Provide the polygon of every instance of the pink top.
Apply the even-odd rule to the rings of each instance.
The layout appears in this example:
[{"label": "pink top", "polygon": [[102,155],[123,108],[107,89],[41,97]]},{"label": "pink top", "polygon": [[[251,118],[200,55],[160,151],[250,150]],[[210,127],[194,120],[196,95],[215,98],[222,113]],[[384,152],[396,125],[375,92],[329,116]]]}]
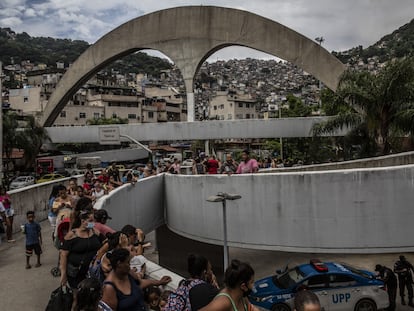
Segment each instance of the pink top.
[{"label": "pink top", "polygon": [[247,162],[241,161],[237,169],[236,174],[240,174],[253,173],[254,168],[257,172],[258,167],[258,164],[256,160],[254,159],[249,159]]},{"label": "pink top", "polygon": [[94,226],[99,232],[105,236],[106,236],[107,233],[115,233],[116,231],[108,226],[104,224],[97,222],[95,222]]},{"label": "pink top", "polygon": [[9,209],[11,206],[10,197],[7,193],[3,195],[0,195],[0,201],[3,205],[5,209]]}]

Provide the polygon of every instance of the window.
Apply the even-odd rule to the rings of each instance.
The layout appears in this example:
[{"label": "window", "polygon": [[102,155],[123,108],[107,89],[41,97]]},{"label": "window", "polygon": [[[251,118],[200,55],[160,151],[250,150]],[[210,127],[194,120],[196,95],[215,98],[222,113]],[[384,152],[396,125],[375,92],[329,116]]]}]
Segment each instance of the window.
[{"label": "window", "polygon": [[216,105],[212,108],[215,110],[217,110],[217,106]]},{"label": "window", "polygon": [[246,119],[250,119],[250,114],[246,114]]},{"label": "window", "polygon": [[62,118],[66,118],[66,111],[61,111],[60,116]]},{"label": "window", "polygon": [[136,119],[136,114],[128,114],[128,119]]},{"label": "window", "polygon": [[324,274],[320,274],[322,275],[318,275],[311,277],[302,284],[304,285],[311,289],[322,288],[327,288],[328,286],[328,275]]},{"label": "window", "polygon": [[94,119],[99,119],[100,117],[100,113],[94,113],[93,116]]},{"label": "window", "polygon": [[24,103],[27,103],[28,101],[28,96],[24,96]]},{"label": "window", "polygon": [[232,118],[232,114],[228,114],[228,120],[231,120]]},{"label": "window", "polygon": [[239,103],[238,106],[238,107],[243,108],[243,103]]},{"label": "window", "polygon": [[86,113],[82,112],[79,113],[79,118],[86,118]]},{"label": "window", "polygon": [[330,284],[329,282],[330,287],[342,287],[355,286],[357,283],[353,277],[348,275],[342,274],[333,274],[329,276],[329,278]]},{"label": "window", "polygon": [[148,111],[148,118],[154,118],[154,112],[150,111],[149,113]]}]

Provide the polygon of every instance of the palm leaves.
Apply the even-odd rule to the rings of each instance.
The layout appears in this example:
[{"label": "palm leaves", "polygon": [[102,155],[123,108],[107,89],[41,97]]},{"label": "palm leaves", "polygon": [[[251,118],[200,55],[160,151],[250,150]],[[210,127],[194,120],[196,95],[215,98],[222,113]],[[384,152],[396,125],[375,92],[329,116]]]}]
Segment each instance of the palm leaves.
[{"label": "palm leaves", "polygon": [[369,145],[374,141],[377,147],[376,153],[386,154],[390,153],[392,147],[390,141],[392,137],[410,134],[414,133],[414,58],[408,58],[388,63],[377,75],[366,71],[358,72],[348,70],[342,76],[336,93],[333,97],[333,105],[337,105],[339,113],[326,121],[315,125],[313,129],[313,135],[329,134],[333,135],[339,130],[348,129],[350,136],[359,136],[364,139],[364,144]]},{"label": "palm leaves", "polygon": [[34,167],[36,157],[44,141],[48,140],[49,138],[45,129],[37,124],[33,116],[26,116],[23,118],[11,112],[8,112],[3,115],[3,147],[6,154],[7,158],[11,158],[12,149],[15,148],[24,150],[24,164],[25,168]]}]

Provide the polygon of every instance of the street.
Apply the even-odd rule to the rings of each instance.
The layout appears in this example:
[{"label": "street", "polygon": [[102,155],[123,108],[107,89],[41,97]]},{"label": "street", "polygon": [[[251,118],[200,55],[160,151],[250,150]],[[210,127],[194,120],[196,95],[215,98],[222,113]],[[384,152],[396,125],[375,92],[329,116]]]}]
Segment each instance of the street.
[{"label": "street", "polygon": [[[59,278],[52,277],[50,270],[58,264],[58,253],[51,240],[51,229],[48,221],[42,221],[43,253],[41,257],[42,266],[36,269],[33,263],[31,269],[25,269],[25,251],[23,234],[15,234],[16,243],[11,244],[4,242],[0,245],[0,283],[3,289],[0,293],[1,310],[23,310],[44,311],[50,294],[59,284]],[[400,254],[360,255],[332,254],[315,254],[295,253],[255,250],[248,250],[237,248],[230,248],[230,259],[234,258],[249,262],[253,267],[256,273],[255,278],[257,279],[274,274],[275,270],[285,267],[288,262],[290,267],[307,262],[314,257],[324,261],[334,261],[345,262],[354,266],[363,268],[373,271],[377,263],[393,268],[394,263]],[[151,261],[157,262],[158,258],[153,249],[149,249],[145,255]],[[399,297],[397,297],[397,311],[413,310],[413,308],[401,305]],[[149,233],[146,238],[154,244],[154,233]],[[414,254],[405,254],[408,261],[414,262]],[[31,257],[31,263],[35,262],[35,257]]]}]

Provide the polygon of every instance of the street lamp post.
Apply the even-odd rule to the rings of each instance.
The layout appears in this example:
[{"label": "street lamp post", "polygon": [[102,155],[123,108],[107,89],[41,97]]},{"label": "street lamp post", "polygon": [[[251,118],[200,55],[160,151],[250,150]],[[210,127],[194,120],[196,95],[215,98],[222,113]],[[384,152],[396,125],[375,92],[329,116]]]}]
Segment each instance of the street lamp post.
[{"label": "street lamp post", "polygon": [[227,237],[227,226],[226,205],[226,201],[229,200],[236,200],[241,198],[241,195],[237,194],[231,194],[220,192],[217,195],[208,197],[207,201],[210,202],[222,202],[223,218],[223,252],[224,250],[223,257],[224,271],[227,269],[229,261],[229,253]]},{"label": "street lamp post", "polygon": [[[321,47],[322,45],[322,44],[325,40],[321,35],[320,37],[316,37],[315,40],[316,41],[318,42]],[[321,90],[322,86],[321,84],[321,80],[319,80],[319,106],[321,106]]]}]

